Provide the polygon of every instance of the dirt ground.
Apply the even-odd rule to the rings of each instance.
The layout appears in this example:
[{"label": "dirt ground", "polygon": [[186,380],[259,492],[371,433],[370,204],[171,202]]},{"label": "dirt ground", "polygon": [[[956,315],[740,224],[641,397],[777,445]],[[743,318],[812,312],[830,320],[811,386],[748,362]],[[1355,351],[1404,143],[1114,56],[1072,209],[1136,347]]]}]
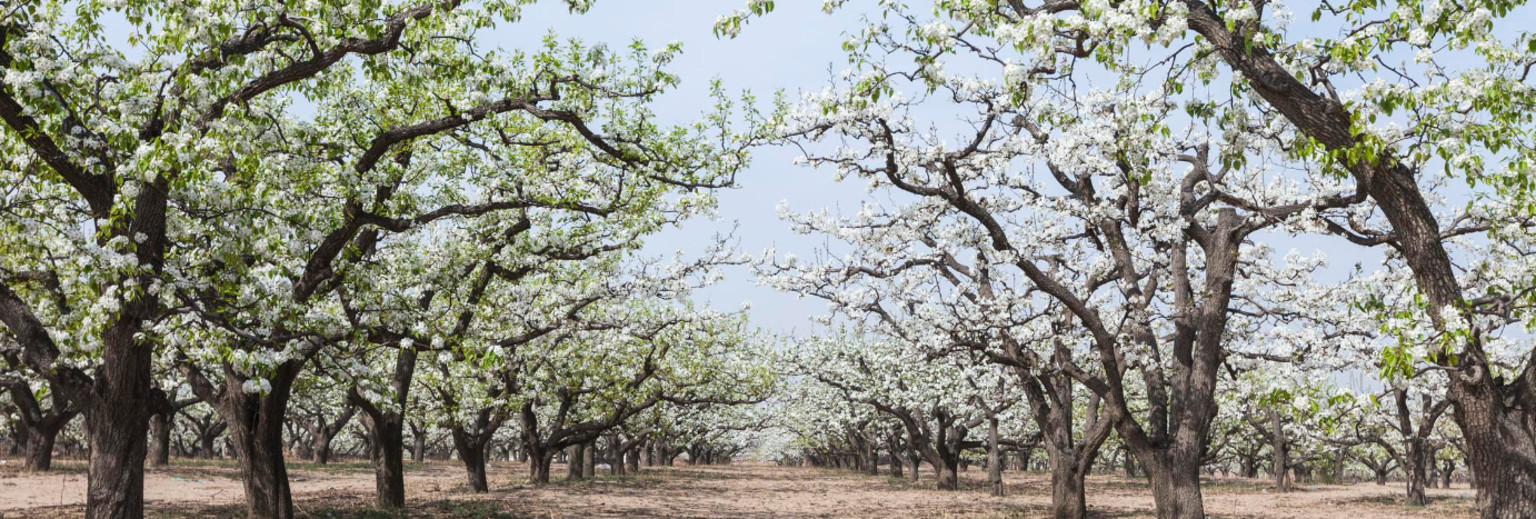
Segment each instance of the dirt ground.
[{"label": "dirt ground", "polygon": [[[751,465],[647,469],[642,475],[600,477],[594,480],[537,487],[526,485],[523,465],[493,463],[490,494],[466,493],[461,468],[451,462],[435,462],[407,467],[408,516],[457,519],[586,518],[862,518],[923,517],[948,518],[1044,518],[1050,500],[1047,474],[1007,472],[1006,497],[992,498],[984,491],[984,472],[974,469],[964,474],[961,492],[943,492],[927,488],[932,479],[917,482],[828,470]],[[1211,517],[1355,519],[1396,518],[1473,518],[1473,494],[1466,488],[1430,490],[1435,502],[1427,508],[1409,508],[1401,504],[1402,485],[1304,486],[1298,493],[1274,494],[1263,480],[1216,479],[1205,485],[1205,505]],[[227,461],[176,460],[170,468],[150,470],[146,477],[146,499],[150,518],[242,518],[242,489],[237,470]],[[373,487],[371,467],[361,461],[318,466],[301,462],[290,466],[295,503],[301,517],[336,519],[387,517],[370,510]],[[19,473],[14,461],[0,467],[0,517],[77,517],[82,513],[86,478],[82,461],[56,462],[57,471],[42,476]],[[1090,477],[1088,503],[1097,518],[1151,518],[1152,502],[1144,481],[1111,476]]]}]

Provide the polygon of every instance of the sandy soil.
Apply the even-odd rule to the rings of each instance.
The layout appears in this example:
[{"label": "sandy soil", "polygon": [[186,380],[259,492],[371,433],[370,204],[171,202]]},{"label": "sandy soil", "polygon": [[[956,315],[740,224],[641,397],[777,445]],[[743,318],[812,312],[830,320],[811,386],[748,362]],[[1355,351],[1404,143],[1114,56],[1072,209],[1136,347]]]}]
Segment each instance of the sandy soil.
[{"label": "sandy soil", "polygon": [[[989,497],[983,489],[984,472],[973,470],[963,476],[965,490],[942,493],[910,481],[827,470],[765,466],[651,469],[642,474],[536,487],[524,483],[523,467],[504,463],[492,466],[491,494],[476,495],[465,492],[459,467],[447,461],[407,467],[407,487],[412,516],[458,518],[827,518],[939,517],[944,518],[1043,518],[1049,503],[1048,475],[1008,473],[1006,498]],[[1473,517],[1471,492],[1465,488],[1430,490],[1437,502],[1426,508],[1408,508],[1401,504],[1402,485],[1309,486],[1298,492],[1275,495],[1262,480],[1221,479],[1209,481],[1204,495],[1208,514],[1225,518],[1277,518],[1362,519],[1409,517]],[[171,468],[151,470],[146,477],[146,499],[151,517],[241,517],[242,490],[237,471],[226,462],[177,461]],[[367,463],[351,462],[322,466],[295,464],[291,469],[296,504],[301,516],[334,519],[377,516],[367,514],[373,491],[372,473]],[[57,473],[29,476],[0,466],[0,510],[4,517],[78,517],[85,496],[85,473],[81,462],[62,462]],[[1097,517],[1151,518],[1152,501],[1143,481],[1104,476],[1090,478],[1088,503]]]}]

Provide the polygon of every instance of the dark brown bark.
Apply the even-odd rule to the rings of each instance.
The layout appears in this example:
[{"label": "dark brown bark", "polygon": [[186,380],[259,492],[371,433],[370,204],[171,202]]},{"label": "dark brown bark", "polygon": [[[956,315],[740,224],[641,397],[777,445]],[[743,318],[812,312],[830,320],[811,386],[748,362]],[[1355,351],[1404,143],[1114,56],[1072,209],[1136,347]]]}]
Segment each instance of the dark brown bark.
[{"label": "dark brown bark", "polygon": [[529,452],[528,460],[529,464],[529,482],[535,484],[547,484],[550,480],[551,467],[553,463],[554,451],[544,451],[535,449]]},{"label": "dark brown bark", "polygon": [[[396,351],[396,362],[390,383],[394,393],[392,401],[383,407],[364,397],[355,386],[348,390],[348,402],[362,411],[362,419],[371,439],[370,446],[370,455],[375,471],[376,493],[376,505],[380,510],[393,511],[402,509],[405,505],[404,475],[403,471],[405,412],[418,355],[414,348],[402,347]],[[398,343],[400,338],[391,336],[384,342]]]},{"label": "dark brown bark", "polygon": [[372,438],[370,454],[375,474],[376,499],[375,504],[380,510],[401,510],[405,504],[403,470],[404,443],[403,436],[403,423],[395,413],[389,412],[377,417],[364,412],[363,421]]},{"label": "dark brown bark", "polygon": [[412,461],[416,463],[420,463],[424,461],[427,447],[428,433],[428,429],[418,422],[412,422],[410,425],[413,440]]},{"label": "dark brown bark", "polygon": [[0,387],[6,387],[20,418],[14,424],[16,436],[24,457],[26,470],[30,472],[42,472],[50,470],[57,435],[78,413],[65,401],[52,392],[47,393],[44,398],[52,403],[46,408],[33,392],[29,384],[20,380],[0,381]]},{"label": "dark brown bark", "polygon": [[329,419],[319,412],[314,413],[309,422],[309,429],[311,437],[310,453],[312,461],[318,464],[326,464],[330,462],[333,456],[332,444],[335,437],[351,420],[358,410],[356,406],[349,402],[344,407],[341,413],[333,419]]},{"label": "dark brown bark", "polygon": [[476,415],[476,420],[467,427],[456,423],[450,424],[450,436],[455,450],[466,469],[467,482],[472,492],[488,492],[486,473],[487,450],[496,431],[505,420],[505,415],[497,410],[483,409]]},{"label": "dark brown bark", "polygon": [[50,470],[53,452],[59,428],[46,426],[36,426],[27,431],[25,445],[23,449],[25,458],[25,469],[30,472],[44,472]]},{"label": "dark brown bark", "polygon": [[1277,410],[1268,410],[1271,431],[1269,436],[1272,452],[1272,465],[1271,470],[1275,480],[1275,487],[1277,492],[1285,493],[1292,491],[1292,480],[1290,476],[1288,451],[1289,445],[1286,433],[1284,429],[1284,422]]},{"label": "dark brown bark", "polygon": [[149,429],[150,443],[148,447],[148,463],[154,467],[163,467],[169,465],[170,451],[170,440],[173,423],[174,413],[156,413],[150,418]]},{"label": "dark brown bark", "polygon": [[586,444],[575,444],[566,448],[567,468],[567,480],[579,480],[584,478],[586,472],[583,467],[585,460]]},{"label": "dark brown bark", "polygon": [[193,366],[183,364],[183,371],[197,396],[212,406],[228,426],[229,439],[240,466],[246,496],[247,516],[253,519],[292,519],[294,512],[283,447],[283,425],[294,384],[308,358],[289,360],[273,368],[269,378],[270,390],[264,394],[246,393],[243,386],[247,379],[231,366],[224,365],[221,384],[215,385]]},{"label": "dark brown bark", "polygon": [[1085,481],[1087,473],[1081,460],[1069,455],[1053,455],[1051,459],[1052,465],[1052,484],[1051,519],[1085,519],[1087,515]]},{"label": "dark brown bark", "polygon": [[1199,482],[1201,459],[1198,452],[1189,452],[1176,449],[1171,449],[1142,458],[1143,467],[1147,470],[1159,519],[1201,519],[1205,518],[1201,489]]},{"label": "dark brown bark", "polygon": [[90,451],[86,517],[93,519],[135,519],[143,517],[143,493],[144,463],[147,452],[147,429],[150,410],[156,408],[150,371],[153,348],[132,339],[138,333],[139,325],[114,325],[104,342],[102,366],[98,370],[96,396],[85,412],[87,435]]},{"label": "dark brown bark", "polygon": [[473,448],[456,451],[466,470],[466,482],[472,492],[479,493],[488,492],[485,446],[481,446],[478,450]]}]

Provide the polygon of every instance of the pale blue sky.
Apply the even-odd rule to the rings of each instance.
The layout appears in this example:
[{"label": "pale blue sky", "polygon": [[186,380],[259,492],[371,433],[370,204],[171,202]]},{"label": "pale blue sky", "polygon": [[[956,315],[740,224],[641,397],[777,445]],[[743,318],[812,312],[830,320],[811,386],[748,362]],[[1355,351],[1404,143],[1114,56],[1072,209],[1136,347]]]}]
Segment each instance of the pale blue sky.
[{"label": "pale blue sky", "polygon": [[[682,87],[661,98],[653,107],[661,117],[679,122],[690,120],[709,107],[708,88],[710,80],[719,77],[728,91],[750,90],[766,102],[780,88],[793,95],[801,89],[819,89],[847,63],[840,46],[845,30],[860,27],[856,11],[829,15],[821,12],[821,0],[783,0],[772,15],[752,22],[737,39],[716,39],[712,29],[716,17],[742,7],[744,0],[600,0],[584,15],[571,15],[560,1],[544,1],[527,8],[520,23],[502,25],[487,35],[485,45],[509,48],[531,48],[548,32],[621,48],[638,37],[654,48],[675,40],[684,43],[684,53],[667,69],[681,76]],[[769,246],[807,257],[822,242],[820,238],[795,235],[776,215],[776,205],[786,200],[799,210],[827,207],[855,207],[867,195],[861,183],[836,184],[830,173],[792,165],[797,153],[787,149],[769,148],[756,151],[751,168],[737,178],[741,187],[720,193],[719,222],[695,221],[651,239],[649,254],[666,254],[679,249],[696,253],[708,245],[716,234],[730,231],[735,224],[741,252],[759,254]],[[725,280],[699,294],[721,309],[737,309],[743,301],[751,301],[754,323],[781,334],[809,330],[808,317],[824,313],[826,306],[820,300],[801,299],[756,285],[749,267],[730,268]]]}]

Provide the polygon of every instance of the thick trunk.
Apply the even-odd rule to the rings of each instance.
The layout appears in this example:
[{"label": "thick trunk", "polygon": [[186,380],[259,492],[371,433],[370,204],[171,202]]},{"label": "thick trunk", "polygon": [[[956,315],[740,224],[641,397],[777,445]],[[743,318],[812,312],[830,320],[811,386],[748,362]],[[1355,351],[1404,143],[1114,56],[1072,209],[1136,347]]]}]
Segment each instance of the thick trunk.
[{"label": "thick trunk", "polygon": [[385,510],[398,510],[404,508],[403,454],[404,450],[402,421],[391,413],[387,413],[379,418],[365,413],[364,420],[373,436],[371,458],[375,471],[376,493],[376,507]]},{"label": "thick trunk", "polygon": [[375,471],[376,495],[376,506],[382,510],[393,511],[402,509],[405,504],[403,469],[405,414],[418,352],[410,348],[401,348],[397,353],[396,363],[391,385],[394,390],[393,400],[389,406],[379,406],[359,393],[355,386],[349,390],[348,401],[362,411],[362,417],[370,438],[370,455]]},{"label": "thick trunk", "polygon": [[460,426],[455,426],[450,429],[450,434],[455,451],[466,469],[467,482],[472,492],[481,493],[488,491],[486,472],[487,456],[487,450],[492,434],[488,431],[484,431],[480,434],[474,434]]},{"label": "thick trunk", "polygon": [[1203,501],[1199,481],[1200,458],[1196,455],[1180,455],[1165,451],[1153,452],[1150,460],[1144,460],[1143,466],[1147,470],[1156,506],[1158,519],[1204,519]]},{"label": "thick trunk", "polygon": [[[1506,407],[1497,393],[1491,390],[1481,391],[1470,384],[1457,384],[1452,391],[1454,415],[1465,436],[1467,461],[1476,477],[1479,507],[1482,519],[1507,519],[1536,517],[1536,436],[1536,426],[1528,413]],[[1536,383],[1536,361],[1532,361],[1523,377],[1530,383]]]},{"label": "thick trunk", "polygon": [[1427,505],[1429,501],[1425,491],[1427,479],[1426,474],[1426,452],[1423,440],[1415,438],[1410,438],[1406,447],[1408,460],[1405,469],[1407,480],[1407,504],[1414,506],[1422,506]]},{"label": "thick trunk", "polygon": [[466,470],[467,483],[472,492],[479,493],[488,492],[488,487],[486,469],[486,446],[482,444],[477,445],[470,443],[461,445],[455,441],[456,451]]},{"label": "thick trunk", "polygon": [[628,471],[633,474],[638,474],[640,471],[640,452],[638,446],[630,449],[626,457]]},{"label": "thick trunk", "polygon": [[246,493],[247,507],[247,516],[253,519],[290,519],[294,517],[291,492],[282,449],[280,431],[277,427],[247,427],[235,426],[230,431],[240,465]]},{"label": "thick trunk", "polygon": [[1063,455],[1052,457],[1052,490],[1051,519],[1085,519],[1087,514],[1084,482],[1087,471],[1079,469],[1079,461]]},{"label": "thick trunk", "polygon": [[219,391],[196,369],[187,369],[194,391],[213,406],[227,426],[229,439],[240,466],[246,494],[247,516],[252,519],[291,519],[294,515],[291,495],[284,457],[283,438],[283,424],[294,383],[303,367],[304,360],[290,360],[276,367],[270,378],[270,390],[265,394],[246,393],[243,386],[245,381],[231,366],[224,366],[223,388]]},{"label": "thick trunk", "polygon": [[137,325],[123,337],[114,337],[117,326],[107,334],[103,365],[97,372],[96,383],[99,390],[85,415],[90,453],[86,514],[89,519],[134,519],[144,517],[143,484],[145,459],[147,451],[147,429],[152,399],[151,371],[150,364],[154,349],[131,338],[137,331]]},{"label": "thick trunk", "polygon": [[149,434],[150,442],[148,446],[148,463],[154,467],[162,467],[169,464],[170,450],[170,441],[172,426],[170,413],[158,413],[151,416],[149,424]]},{"label": "thick trunk", "polygon": [[583,464],[585,460],[584,452],[586,448],[586,444],[577,444],[571,446],[566,449],[567,466],[567,480],[579,480],[583,478],[585,473],[583,469]]},{"label": "thick trunk", "polygon": [[610,475],[621,475],[625,474],[624,450],[622,444],[616,436],[611,436],[609,440],[607,460],[610,467]]},{"label": "thick trunk", "polygon": [[956,465],[951,463],[945,463],[938,467],[937,480],[937,488],[941,490],[958,490],[958,478]]},{"label": "thick trunk", "polygon": [[53,452],[56,440],[60,427],[41,426],[30,427],[25,436],[25,448],[26,470],[30,472],[42,472],[50,470]]},{"label": "thick trunk", "polygon": [[333,437],[329,434],[323,431],[315,433],[311,448],[312,452],[312,461],[318,464],[324,465],[330,462],[332,458],[332,445]]},{"label": "thick trunk", "polygon": [[413,436],[414,445],[412,451],[412,462],[420,463],[425,460],[425,453],[427,445],[427,438],[424,430],[415,430]]},{"label": "thick trunk", "polygon": [[529,455],[529,482],[533,484],[547,484],[550,480],[551,465],[553,464],[554,453],[541,450],[533,450]]}]

